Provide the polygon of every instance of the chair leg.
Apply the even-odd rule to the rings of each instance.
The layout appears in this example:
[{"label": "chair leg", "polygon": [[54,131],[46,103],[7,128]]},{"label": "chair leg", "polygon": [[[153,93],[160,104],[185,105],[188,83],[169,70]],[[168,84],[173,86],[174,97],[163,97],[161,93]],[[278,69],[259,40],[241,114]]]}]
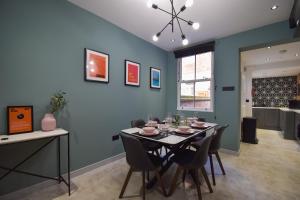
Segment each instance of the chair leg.
[{"label": "chair leg", "polygon": [[142,174],[142,194],[143,200],[145,200],[145,171],[143,171]]},{"label": "chair leg", "polygon": [[199,176],[198,171],[196,168],[195,170],[193,170],[194,175],[195,173],[195,182],[197,190],[198,198],[200,200],[202,200],[201,187],[199,180]]},{"label": "chair leg", "polygon": [[226,175],[224,168],[221,161],[220,157],[218,153],[218,150],[215,154],[219,164],[222,171],[223,175]]},{"label": "chair leg", "polygon": [[132,174],[132,168],[130,168],[127,175],[124,183],[120,194],[119,197],[119,198],[123,198],[124,193],[129,181]]},{"label": "chair leg", "polygon": [[185,169],[183,172],[182,181],[184,184],[186,176],[187,172]]},{"label": "chair leg", "polygon": [[147,174],[147,181],[151,180],[150,179],[150,174],[149,176],[150,173],[148,169]]},{"label": "chair leg", "polygon": [[176,187],[177,180],[179,175],[182,170],[180,166],[178,166],[175,174],[171,183],[170,191],[169,192],[168,196],[171,196],[173,193]]},{"label": "chair leg", "polygon": [[163,192],[163,195],[166,196],[167,196],[167,192],[166,191],[162,180],[158,170],[155,170],[155,173],[158,181]]},{"label": "chair leg", "polygon": [[203,175],[207,185],[209,189],[210,193],[213,193],[213,189],[212,188],[208,177],[206,171],[204,167],[201,167],[201,171]]},{"label": "chair leg", "polygon": [[161,155],[157,149],[156,148],[155,152],[158,157],[160,157],[160,155]]},{"label": "chair leg", "polygon": [[213,185],[216,185],[215,179],[214,168],[213,163],[212,154],[209,154],[210,164],[212,177],[213,183]]}]

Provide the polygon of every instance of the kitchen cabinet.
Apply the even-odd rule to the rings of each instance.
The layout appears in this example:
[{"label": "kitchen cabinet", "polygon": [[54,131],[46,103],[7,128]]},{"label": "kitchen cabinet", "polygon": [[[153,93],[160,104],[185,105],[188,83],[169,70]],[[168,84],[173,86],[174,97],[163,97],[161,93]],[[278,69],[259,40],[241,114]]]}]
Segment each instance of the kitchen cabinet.
[{"label": "kitchen cabinet", "polygon": [[296,113],[295,116],[295,135],[296,139],[300,142],[300,133],[298,133],[298,124],[300,124],[300,113]]},{"label": "kitchen cabinet", "polygon": [[283,136],[286,140],[287,139],[295,140],[298,127],[297,127],[300,122],[300,111],[295,109],[283,108],[257,107],[253,107],[252,111],[253,115],[257,120],[257,128],[282,131]]},{"label": "kitchen cabinet", "polygon": [[281,131],[282,129],[283,137],[286,139],[294,140],[296,139],[295,136],[295,117],[296,113],[292,111],[282,111],[282,118],[283,122],[282,123],[283,125]]},{"label": "kitchen cabinet", "polygon": [[276,130],[280,130],[280,113],[278,109],[274,108],[253,108],[253,118],[254,116],[257,120],[257,128],[264,129]]}]

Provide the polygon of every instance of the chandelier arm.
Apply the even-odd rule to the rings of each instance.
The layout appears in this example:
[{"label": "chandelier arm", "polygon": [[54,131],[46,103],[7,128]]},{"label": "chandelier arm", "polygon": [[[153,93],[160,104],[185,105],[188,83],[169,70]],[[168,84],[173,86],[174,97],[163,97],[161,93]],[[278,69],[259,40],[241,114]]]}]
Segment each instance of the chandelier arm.
[{"label": "chandelier arm", "polygon": [[[184,35],[179,21],[178,16],[182,11],[181,9],[176,15],[176,12],[173,6],[173,10],[175,14],[176,19],[178,23],[182,36]],[[172,0],[170,0],[170,1],[171,1]]]},{"label": "chandelier arm", "polygon": [[[166,28],[172,21],[173,20],[176,18],[178,18],[177,17],[181,12],[180,10],[177,14],[174,9],[175,15],[171,18],[173,19],[169,21],[166,25],[159,33],[162,33]],[[180,29],[182,33],[181,26],[180,28]],[[177,19],[177,20],[178,20],[179,19]],[[179,24],[179,26],[180,26],[180,25]]]},{"label": "chandelier arm", "polygon": [[174,33],[174,24],[173,13],[174,15],[173,9],[174,5],[173,4],[173,0],[169,0],[171,1],[172,13],[172,33]]},{"label": "chandelier arm", "polygon": [[[157,9],[158,9],[170,15],[171,15],[173,14],[165,10],[158,7]],[[189,23],[189,21],[178,16],[178,20],[179,19],[187,23]]]}]

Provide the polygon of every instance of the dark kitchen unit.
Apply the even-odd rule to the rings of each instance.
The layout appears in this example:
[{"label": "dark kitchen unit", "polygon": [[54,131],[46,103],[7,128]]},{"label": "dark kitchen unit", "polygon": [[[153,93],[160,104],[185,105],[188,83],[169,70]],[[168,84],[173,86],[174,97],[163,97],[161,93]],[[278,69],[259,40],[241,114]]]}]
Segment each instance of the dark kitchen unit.
[{"label": "dark kitchen unit", "polygon": [[282,131],[284,139],[288,139],[293,140],[300,137],[298,130],[299,128],[300,130],[300,110],[287,108],[265,107],[253,107],[252,110],[253,118],[254,116],[257,120],[257,128],[262,129],[266,129],[273,130]]}]

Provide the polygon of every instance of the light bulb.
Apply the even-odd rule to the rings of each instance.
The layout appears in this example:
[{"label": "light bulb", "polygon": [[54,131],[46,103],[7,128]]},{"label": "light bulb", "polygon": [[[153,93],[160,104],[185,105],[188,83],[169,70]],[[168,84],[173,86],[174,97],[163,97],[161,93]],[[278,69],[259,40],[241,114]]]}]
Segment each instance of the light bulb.
[{"label": "light bulb", "polygon": [[186,38],[182,40],[182,43],[185,47],[189,42]]},{"label": "light bulb", "polygon": [[157,35],[154,35],[152,39],[154,40],[152,41],[156,41],[154,42],[158,41],[158,39]]},{"label": "light bulb", "polygon": [[201,25],[197,22],[196,22],[192,24],[192,26],[194,30],[198,30],[200,26]]},{"label": "light bulb", "polygon": [[147,7],[150,8],[151,8],[153,3],[151,2],[153,1],[149,0],[147,3]]},{"label": "light bulb", "polygon": [[275,10],[279,8],[279,6],[277,5],[273,5],[271,8],[271,10]]},{"label": "light bulb", "polygon": [[185,8],[186,6],[187,8],[192,6],[194,1],[192,0],[187,0],[185,4]]}]

